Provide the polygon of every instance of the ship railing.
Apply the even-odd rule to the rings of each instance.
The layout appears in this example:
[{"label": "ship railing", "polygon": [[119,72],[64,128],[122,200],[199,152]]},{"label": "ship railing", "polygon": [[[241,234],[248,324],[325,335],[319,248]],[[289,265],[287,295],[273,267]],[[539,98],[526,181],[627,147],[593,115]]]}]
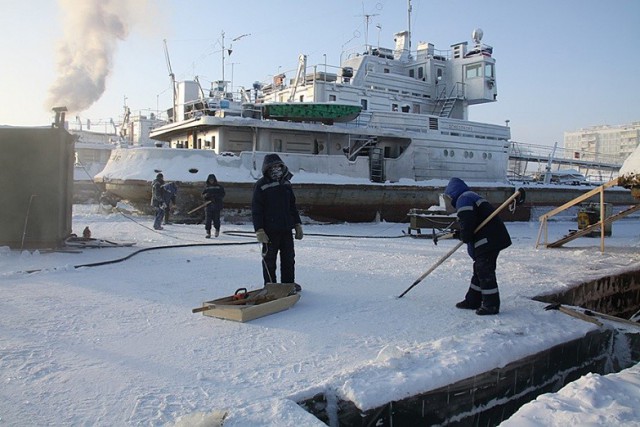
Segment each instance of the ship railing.
[{"label": "ship railing", "polygon": [[[358,45],[344,50],[344,45],[340,57],[340,63],[343,64],[343,58],[346,60],[366,55],[379,56],[388,59],[394,59],[394,49],[383,48],[379,46],[367,45]],[[409,58],[414,59],[418,58],[419,60],[432,59],[443,61],[450,60],[453,56],[451,49],[444,50],[438,49],[427,49],[417,49],[409,51]]]},{"label": "ship railing", "polygon": [[615,175],[623,164],[616,156],[593,152],[589,153],[589,157],[575,158],[573,151],[569,150],[562,150],[554,152],[554,147],[510,141],[509,146],[509,161],[514,170],[518,175],[525,176],[534,176],[535,174],[545,173],[568,168],[575,169],[587,177],[611,177]]}]

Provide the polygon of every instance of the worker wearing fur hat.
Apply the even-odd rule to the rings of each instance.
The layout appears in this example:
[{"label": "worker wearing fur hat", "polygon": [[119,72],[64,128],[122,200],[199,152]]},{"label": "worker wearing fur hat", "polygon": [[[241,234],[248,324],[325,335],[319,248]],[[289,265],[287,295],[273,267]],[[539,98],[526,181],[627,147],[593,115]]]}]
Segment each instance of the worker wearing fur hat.
[{"label": "worker wearing fur hat", "polygon": [[281,283],[295,283],[295,255],[292,229],[295,229],[295,239],[303,239],[303,233],[300,216],[296,204],[296,199],[290,181],[292,175],[278,154],[267,154],[264,159],[262,167],[262,177],[255,183],[252,201],[252,214],[253,224],[257,239],[263,246],[263,277],[265,283],[277,283],[276,272],[276,261],[278,253],[280,254]]},{"label": "worker wearing fur hat", "polygon": [[456,304],[456,308],[467,309],[474,309],[478,315],[491,315],[499,313],[500,305],[500,300],[496,275],[496,263],[500,251],[511,245],[510,236],[503,222],[498,216],[494,216],[484,227],[475,232],[476,226],[481,223],[493,213],[494,207],[485,199],[471,190],[464,181],[458,178],[451,178],[444,193],[445,204],[449,206],[447,210],[456,211],[460,224],[460,229],[456,236],[466,243],[469,255],[473,260],[473,273],[470,286],[464,300]]}]

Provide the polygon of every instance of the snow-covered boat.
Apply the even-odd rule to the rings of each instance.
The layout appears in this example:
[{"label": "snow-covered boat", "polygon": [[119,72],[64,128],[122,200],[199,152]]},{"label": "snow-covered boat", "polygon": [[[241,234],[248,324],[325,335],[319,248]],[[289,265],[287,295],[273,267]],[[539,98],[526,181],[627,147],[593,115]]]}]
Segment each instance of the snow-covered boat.
[{"label": "snow-covered boat", "polygon": [[225,205],[234,209],[250,205],[250,189],[259,176],[263,157],[270,152],[278,152],[293,174],[296,193],[302,208],[307,214],[351,220],[354,214],[370,219],[378,214],[404,217],[409,208],[437,203],[442,181],[456,176],[471,182],[493,183],[507,187],[507,170],[510,129],[506,126],[468,121],[468,106],[497,101],[496,64],[492,47],[482,43],[482,31],[478,29],[472,33],[474,41],[454,44],[447,50],[436,50],[434,44],[422,42],[412,52],[409,31],[396,33],[394,49],[366,47],[354,52],[344,52],[339,68],[324,64],[308,66],[306,55],[300,55],[294,78],[287,80],[286,74],[278,74],[268,83],[259,83],[235,96],[223,90],[212,91],[207,98],[197,80],[176,82],[176,101],[168,124],[151,130],[151,138],[164,142],[165,148],[137,147],[114,150],[106,167],[98,176],[108,191],[141,207],[148,204],[151,181],[159,170],[168,180],[181,181],[178,203],[184,213],[200,203],[199,192],[208,174],[214,173],[228,189]]}]

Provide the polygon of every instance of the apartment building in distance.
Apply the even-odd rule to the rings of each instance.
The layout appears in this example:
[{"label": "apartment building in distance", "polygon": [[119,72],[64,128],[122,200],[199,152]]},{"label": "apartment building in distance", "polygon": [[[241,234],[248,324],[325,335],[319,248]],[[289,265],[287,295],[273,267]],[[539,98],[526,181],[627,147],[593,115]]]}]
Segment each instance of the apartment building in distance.
[{"label": "apartment building in distance", "polygon": [[640,145],[640,121],[615,126],[605,125],[594,126],[570,132],[564,132],[564,142],[565,156],[577,159],[594,161],[608,163],[618,163],[622,164],[627,157]]}]

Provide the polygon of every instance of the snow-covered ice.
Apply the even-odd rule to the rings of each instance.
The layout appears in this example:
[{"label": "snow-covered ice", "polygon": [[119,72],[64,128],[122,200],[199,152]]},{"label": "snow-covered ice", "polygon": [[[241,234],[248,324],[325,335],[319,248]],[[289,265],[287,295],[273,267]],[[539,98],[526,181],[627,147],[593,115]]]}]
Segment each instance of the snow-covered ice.
[{"label": "snow-covered ice", "polygon": [[[395,298],[454,246],[456,241],[440,241],[437,247],[428,239],[413,239],[402,235],[408,225],[382,222],[359,224],[305,224],[305,239],[296,242],[296,278],[303,287],[301,300],[289,310],[246,323],[238,323],[191,313],[202,302],[231,294],[240,287],[261,288],[260,248],[253,237],[223,234],[217,239],[205,241],[203,225],[168,225],[162,233],[151,230],[151,217],[101,213],[97,206],[74,205],[73,228],[78,235],[88,225],[94,238],[137,243],[131,248],[86,249],[79,253],[13,251],[0,246],[0,425],[205,425],[226,411],[225,426],[277,425],[281,426],[324,425],[294,403],[328,388],[365,409],[467,378],[585,334],[597,326],[554,311],[544,311],[545,304],[531,300],[533,296],[565,289],[579,282],[640,268],[640,228],[637,216],[616,222],[601,254],[598,239],[580,238],[559,249],[534,249],[539,223],[506,223],[515,243],[498,258],[498,277],[502,302],[500,315],[482,317],[453,306],[465,295],[472,265],[463,247],[401,299]],[[637,365],[618,374],[586,376],[557,393],[542,396],[519,411],[506,425],[640,425],[640,372]],[[569,218],[549,223],[549,235],[559,237],[578,225]],[[252,231],[250,224],[223,224],[222,231]],[[152,247],[125,260],[92,267],[79,266],[124,258],[138,250]],[[177,247],[194,243],[210,245]]]}]

